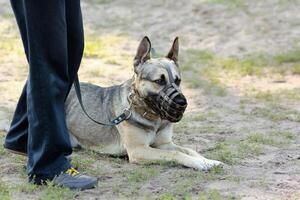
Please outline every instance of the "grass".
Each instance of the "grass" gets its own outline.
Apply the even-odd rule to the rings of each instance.
[[[260,155],[262,153],[262,149],[260,145],[256,143],[248,143],[248,141],[243,141],[239,143],[237,143],[237,147],[230,149],[229,147],[225,148],[225,154],[223,153],[219,154],[221,155],[220,158],[229,164],[239,163],[241,161],[246,158]],[[227,159],[226,154],[230,155],[229,156]],[[235,152],[231,151],[233,150],[237,152]]]
[[[292,66],[292,73],[296,75],[300,75],[300,64],[296,64]]]
[[[201,192],[198,197],[198,200],[235,200],[240,198],[233,195],[223,195],[216,189],[209,189],[209,190]]]
[[[125,174],[125,176],[128,182],[131,183],[135,183],[148,181],[150,179],[158,175],[159,173],[160,172],[156,169],[152,167],[146,167],[142,166]]]
[[[214,64],[217,69],[219,69],[223,70],[228,73],[235,73],[234,75],[239,74],[237,75],[244,76],[248,75],[252,76],[253,75],[258,76],[262,76],[263,72],[263,64],[259,62],[256,59],[252,58],[247,58],[243,59],[237,58],[231,57],[233,58],[220,58],[216,60],[215,60]]]
[[[36,185],[28,183],[21,183],[23,184],[19,184],[14,187],[15,191],[19,192],[20,193],[28,194],[32,194],[36,192],[38,189],[39,191],[39,187]]]
[[[207,94],[213,94],[217,96],[226,96],[226,87],[223,81],[225,79],[239,79],[245,76],[255,76],[261,78],[269,75],[278,81],[282,81],[287,74],[300,74],[300,49],[292,50],[282,54],[274,55],[254,54],[241,57],[224,57],[218,56],[208,51],[190,49],[187,50],[182,59],[182,63],[181,68],[183,72],[183,76],[190,88],[201,88]]]
[[[212,53],[204,51],[199,51],[191,49],[192,50],[188,50],[183,61],[181,68],[183,72],[184,79],[187,83],[190,88],[202,88],[205,93],[208,94],[213,94],[217,96],[225,96],[226,92],[225,88],[221,83],[218,77],[218,74],[211,70],[208,65],[213,61],[215,57]]]
[[[289,131],[273,131],[271,134],[275,136],[283,137],[281,138],[283,139],[292,141],[295,140],[297,138],[294,133],[293,133]]]
[[[172,187],[168,188],[168,189],[161,193],[157,199],[194,199],[195,194],[193,194],[192,190],[199,190],[200,183],[201,184],[205,184],[210,181],[216,181],[222,178],[223,180],[226,173],[221,167],[215,167],[217,168],[213,168],[210,172],[204,173],[203,172],[190,169],[181,169],[176,171],[173,171],[173,175],[171,179],[172,183]],[[229,178],[230,177],[226,177],[225,179]],[[181,180],[179,181],[174,181],[176,180]]]
[[[0,63],[12,63],[17,61],[21,61],[19,60],[22,59],[26,60],[24,53],[23,47],[20,39],[16,37],[6,37],[1,35],[0,38]],[[23,67],[23,63],[21,66],[17,65],[16,67]]]
[[[287,51],[287,52],[276,55],[274,58],[279,64],[287,63],[291,63],[300,62],[300,49],[294,49],[296,50]]]
[[[57,200],[74,199],[76,195],[77,196],[78,196],[78,192],[70,190],[70,189],[58,187],[53,185],[54,184],[50,182],[47,186],[38,186],[31,184],[26,183],[22,184],[7,185],[7,184],[0,182],[0,199],[3,200],[12,200],[14,196],[21,195],[26,199],[27,198],[31,198],[31,196],[39,197],[36,199],[45,200]]]
[[[263,107],[259,107],[254,109],[251,113],[251,115],[252,115],[269,119],[270,120],[275,122],[282,121],[286,120],[296,122],[300,122],[300,112],[292,109],[285,108],[281,106],[275,105],[268,105],[270,106]]]
[[[250,157],[260,155],[262,152],[262,148],[261,146],[258,142],[247,139],[245,140],[229,140],[216,144],[215,147],[205,152],[205,155],[209,158],[221,161],[230,165],[236,164],[241,162],[244,159]]]
[[[194,199],[201,200],[234,200],[239,199],[239,197],[232,195],[223,195],[219,190],[215,189],[208,189],[208,190],[200,192],[197,198],[193,198],[193,197],[191,194],[187,193],[183,194],[180,199],[179,197],[171,193],[165,193],[158,197],[158,200],[178,200],[176,199],[190,200]]]
[[[288,145],[294,142],[297,138],[295,134],[291,132],[287,131],[273,131],[264,134],[260,133],[250,133],[245,139],[241,140],[229,140],[216,144],[214,148],[210,149],[205,153],[207,157],[218,160],[231,165],[239,163],[244,159],[247,158],[260,155],[263,151],[263,145],[268,145],[272,146],[281,147],[284,145]]]
[[[246,6],[245,1],[246,0],[207,0],[204,2],[212,3],[223,4],[229,6],[231,8],[244,8]]]
[[[253,96],[258,100],[260,100],[264,102],[273,103],[277,104],[283,102],[295,101],[299,101],[300,99],[300,88],[297,88],[293,89],[288,89],[290,90],[284,89],[279,89],[274,91],[266,90],[268,91],[263,91],[252,89],[252,91],[248,92],[247,96]]]
[[[222,126],[218,124],[208,123],[206,122],[218,122],[222,120],[218,113],[214,111],[206,111],[202,112],[189,114],[184,115],[184,116],[181,121],[175,124],[174,125],[174,130],[175,134],[182,133],[194,133],[196,132],[200,134],[204,133],[227,134],[233,132],[232,128],[227,126],[227,127]]]
[[[247,140],[253,143],[263,144],[274,145],[276,143],[274,139],[275,138],[268,137],[262,134],[256,133],[254,133],[250,135],[247,138]]]
[[[70,199],[74,199],[76,195],[77,197],[77,193],[76,191],[65,188],[60,187],[56,186],[51,183],[48,183],[48,186],[45,186],[43,189],[43,190],[39,196],[39,199],[42,200],[52,200],[56,199],[59,200]]]
[[[222,168],[217,167],[213,169],[208,173],[204,173],[201,171],[179,167],[179,169],[173,169],[163,164],[158,163],[144,166],[139,165],[139,167],[129,171],[122,172],[124,179],[125,177],[126,186],[123,186],[123,189],[120,189],[120,185],[113,188],[114,192],[118,194],[119,196],[129,198],[134,195],[138,195],[140,190],[146,186],[150,184],[150,187],[153,187],[153,183],[156,183],[158,180],[158,185],[163,185],[162,189],[154,193],[148,191],[143,193],[144,200],[145,199],[163,199],[173,198],[178,199],[184,199],[192,196],[193,192],[193,188],[198,187],[199,183],[202,183],[213,180],[217,180],[224,176],[225,173]],[[163,186],[166,182],[159,182],[160,178],[165,179],[173,185]],[[124,187],[128,187],[131,189],[128,191],[124,191]],[[166,178],[165,172],[171,173]],[[160,188],[161,186],[156,187]]]
[[[72,156],[72,165],[75,167],[80,169],[81,170],[85,171],[91,168],[91,165],[96,161],[90,157],[85,157],[81,155],[77,155],[79,154]]]
[[[93,0],[98,4],[106,4],[111,2],[114,0]]]
[[[104,60],[107,64],[119,65],[130,66],[132,65],[133,54],[129,53],[124,49],[122,47],[127,41],[128,43],[128,38],[123,37],[119,36],[105,36],[101,37],[93,36],[88,36],[85,40],[84,58],[100,58]]]
[[[9,200],[11,199],[10,194],[9,188],[8,187],[5,183],[1,182],[0,183],[0,199],[3,200]]]

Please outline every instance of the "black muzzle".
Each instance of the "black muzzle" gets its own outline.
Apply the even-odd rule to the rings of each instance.
[[[150,95],[144,99],[146,102],[151,109],[158,114],[159,114],[162,119],[165,119],[171,122],[176,122],[180,121],[187,106],[187,101],[185,97],[182,93],[181,91],[175,83],[170,69],[167,65],[166,67],[166,71],[167,70],[170,82],[168,85],[167,85],[157,94]]]

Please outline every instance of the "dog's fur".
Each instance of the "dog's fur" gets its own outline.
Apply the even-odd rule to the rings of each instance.
[[[167,81],[168,73],[160,64],[168,64],[171,68],[174,79],[180,80],[180,75],[178,63],[178,38],[175,39],[170,51],[165,58],[151,59],[150,54],[151,45],[148,38],[144,37],[139,46],[134,61],[134,74],[133,78],[120,85],[104,88],[91,84],[81,83],[81,87],[83,102],[89,114],[94,118],[99,121],[107,122],[119,115],[124,109],[129,107],[131,101],[133,102],[131,107],[132,113],[131,117],[123,122],[116,126],[102,126],[95,123],[86,117],[81,108],[75,93],[74,89],[72,89],[67,99],[65,107],[67,123],[70,135],[72,146],[80,145],[98,152],[113,155],[120,155],[128,154],[129,161],[133,163],[141,163],[150,161],[174,161],[185,166],[201,170],[207,170],[213,167],[221,164],[221,162],[204,158],[194,150],[176,145],[172,141],[172,123],[166,120],[162,119],[147,106],[143,99],[147,95],[159,92],[163,87],[153,81],[159,79],[164,75]],[[133,92],[133,98],[129,98],[129,94]]]

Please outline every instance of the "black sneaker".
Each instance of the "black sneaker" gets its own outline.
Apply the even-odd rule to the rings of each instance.
[[[97,182],[97,178],[88,176],[82,175],[75,169],[72,167],[65,172],[61,174],[56,176],[53,180],[53,183],[58,186],[65,187],[72,189],[76,189],[80,190],[91,189],[97,186],[98,180]]]

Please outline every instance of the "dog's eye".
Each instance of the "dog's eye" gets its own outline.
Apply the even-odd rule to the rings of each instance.
[[[153,81],[155,82],[155,83],[159,85],[165,85],[166,83],[167,82],[163,79],[158,79]]]
[[[178,78],[175,79],[175,83],[178,87],[179,86],[181,82],[182,81]]]

